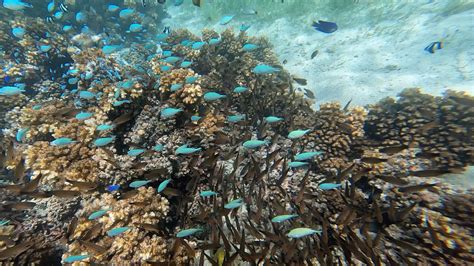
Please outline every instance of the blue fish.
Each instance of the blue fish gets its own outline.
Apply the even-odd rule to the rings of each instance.
[[[52,46],[50,45],[40,45],[40,49],[41,51],[46,53],[52,49]]]
[[[192,44],[192,49],[197,50],[201,49],[206,43],[201,41],[200,42],[196,42]]]
[[[270,220],[275,223],[279,223],[292,219],[296,217],[298,217],[298,215],[294,214],[289,214],[285,215],[280,215],[276,216]]]
[[[107,210],[101,210],[94,212],[88,216],[88,220],[94,220],[101,217],[106,214],[109,210],[110,209],[105,209]]]
[[[282,119],[284,118],[273,116],[267,116],[269,117],[265,117],[265,121],[268,123],[276,123],[284,120]]]
[[[68,257],[64,259],[64,263],[71,263],[81,261],[85,259],[90,257],[90,255],[76,255],[72,256],[68,256]]]
[[[164,146],[162,144],[159,144],[155,145],[152,149],[157,152],[161,152],[163,150]]]
[[[192,62],[190,61],[183,61],[180,66],[180,67],[185,68],[186,68],[192,65]]]
[[[54,16],[55,19],[59,20],[63,18],[64,14],[64,12],[60,11],[56,11],[58,12],[55,12],[53,16]]]
[[[182,84],[172,84],[170,89],[172,93],[173,92],[174,92],[182,88]]]
[[[120,106],[126,103],[131,103],[131,101],[129,100],[121,100],[113,102],[113,106],[116,107]]]
[[[129,80],[127,81],[126,81],[122,83],[121,83],[120,87],[123,89],[128,89],[132,88],[132,87],[134,84],[133,80]]]
[[[312,27],[317,30],[321,32],[327,33],[331,33],[335,32],[338,28],[337,24],[333,22],[329,22],[320,20],[317,22],[313,22]]]
[[[238,208],[244,204],[243,200],[239,198],[240,199],[237,199],[233,200],[226,204],[224,206],[225,209],[233,209]]]
[[[221,24],[219,25],[225,25],[229,23],[234,17],[234,15],[228,15],[224,16],[221,18],[219,23]]]
[[[169,183],[170,183],[171,179],[167,179],[163,181],[159,184],[159,185],[157,189],[157,192],[160,193],[165,190]]]
[[[228,122],[235,123],[239,122],[245,119],[245,115],[230,115],[232,116],[228,116],[227,119]]]
[[[203,231],[203,229],[195,228],[189,228],[191,229],[186,229],[181,231],[176,234],[176,237],[181,238],[183,238],[194,234],[198,232]]]
[[[82,12],[77,12],[75,17],[76,21],[76,22],[80,23],[84,23],[87,19],[86,14]]]
[[[87,91],[80,91],[79,93],[79,97],[82,99],[87,99],[87,100],[96,98],[98,96],[95,93]]]
[[[11,221],[7,220],[0,220],[0,226],[8,225],[7,224]]]
[[[31,8],[33,7],[31,4],[23,2],[19,0],[4,0],[3,3],[3,7],[7,8],[8,9],[17,11],[22,10],[26,8]]]
[[[16,134],[16,141],[19,142],[23,142],[26,136],[26,132],[30,129],[28,128],[22,128],[21,130],[20,128]]]
[[[17,87],[15,86],[5,86],[0,88],[0,96],[11,96],[18,95],[24,92],[25,92],[25,90]]]
[[[235,93],[242,93],[248,91],[248,88],[247,87],[239,86],[237,87],[232,91]]]
[[[134,33],[142,31],[143,27],[141,24],[134,23],[129,26],[129,31],[132,32],[136,32]]]
[[[119,228],[115,228],[107,231],[107,234],[109,237],[113,237],[121,234],[125,232],[131,228],[129,227],[117,227]]]
[[[50,11],[50,13],[54,11],[56,7],[55,5],[55,1],[54,0],[52,1],[49,3],[48,2],[47,9],[49,13]]]
[[[73,85],[78,83],[79,79],[77,78],[69,78],[68,80],[68,84]]]
[[[308,228],[296,228],[294,229],[293,229],[286,235],[290,238],[300,238],[306,236],[312,235],[317,233],[321,233],[321,231]]]
[[[259,46],[251,43],[246,43],[245,45],[244,43],[243,50],[248,52],[256,50],[260,47]]]
[[[114,185],[111,185],[107,186],[107,190],[110,192],[113,192],[119,190],[120,186],[121,185],[117,185],[118,184]]]
[[[162,53],[163,58],[164,57],[168,57],[172,56],[173,52],[169,50],[163,50]]]
[[[143,186],[151,182],[150,180],[137,180],[139,181],[134,181],[128,185],[130,186],[128,187],[134,188],[138,188]]]
[[[209,40],[209,45],[215,45],[219,44],[221,40],[217,38],[213,38]]]
[[[308,152],[300,153],[295,156],[295,160],[298,161],[303,161],[311,159],[316,156],[322,155],[324,153],[322,152],[316,151],[318,152]]]
[[[258,74],[271,74],[280,71],[279,69],[275,68],[265,64],[260,64],[256,66],[252,69],[252,71],[253,73]]]
[[[119,17],[123,19],[126,19],[130,17],[134,14],[135,10],[133,9],[124,9],[119,12]]]
[[[164,58],[164,62],[168,63],[173,64],[179,61],[180,60],[182,59],[179,57],[174,56],[170,56],[168,57],[165,59]]]
[[[186,155],[198,152],[202,150],[201,148],[192,148],[185,144],[177,148],[175,152],[177,154],[184,154]]]
[[[197,82],[198,77],[194,76],[189,76],[191,77],[186,77],[185,79],[185,83],[187,84],[191,84],[195,82],[196,80]]]
[[[288,165],[290,168],[297,168],[305,166],[306,166],[310,163],[304,162],[292,161],[294,162],[289,162]]]
[[[118,11],[118,10],[120,7],[116,5],[110,4],[109,4],[107,8],[107,11],[111,12],[115,12]]]
[[[183,111],[181,108],[173,108],[169,107],[164,109],[161,111],[161,117],[164,118],[169,118],[174,116],[179,113]]]
[[[133,150],[129,150],[127,153],[128,156],[137,156],[145,152],[147,150],[143,149],[131,149]]]
[[[171,70],[171,66],[163,65],[165,66],[160,66],[160,70],[164,72],[170,71]]]
[[[205,190],[207,191],[202,191],[200,192],[200,196],[206,198],[204,197],[209,197],[217,195],[217,193],[213,191],[209,190]]]
[[[82,112],[82,111],[75,116],[76,119],[81,121],[86,120],[92,117],[94,114],[90,112]]]
[[[319,188],[323,190],[330,190],[338,188],[342,186],[341,184],[331,183],[321,183],[320,185],[319,183]]]
[[[15,37],[20,39],[23,38],[26,32],[24,28],[20,27],[16,27],[12,29],[12,33]]]
[[[64,137],[60,138],[58,138],[53,141],[50,142],[50,145],[55,146],[64,146],[76,143],[78,141],[74,141],[70,138]]]
[[[240,30],[242,32],[246,32],[251,26],[250,25],[242,24],[241,23]]]
[[[64,25],[62,29],[64,30],[62,31],[68,32],[72,30],[74,28],[70,25]]]
[[[267,140],[248,140],[243,143],[243,147],[244,147],[248,149],[255,149],[260,147],[269,143]]]
[[[215,101],[226,97],[226,95],[220,94],[216,92],[208,92],[206,93],[205,93],[203,97],[205,101]]]
[[[311,130],[307,129],[309,130],[296,130],[292,131],[288,134],[288,138],[291,139],[297,139],[302,137],[307,134],[307,133],[311,131]]]
[[[102,47],[102,52],[107,55],[113,53],[118,50],[121,49],[122,46],[120,45],[107,45]]]
[[[84,75],[84,79],[89,80],[93,77],[93,73],[91,72],[86,72]]]
[[[93,142],[94,146],[98,147],[102,147],[107,145],[111,143],[115,140],[115,136],[110,136],[112,137],[106,137],[98,138]]]
[[[191,116],[191,121],[195,121],[194,122],[198,121],[203,117],[199,116],[193,115],[195,116]]]

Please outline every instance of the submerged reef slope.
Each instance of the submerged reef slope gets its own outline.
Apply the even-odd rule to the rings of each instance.
[[[473,223],[474,205],[471,192],[443,183],[443,176],[460,172],[474,161],[473,96],[449,90],[443,97],[433,97],[415,89],[407,89],[396,99],[390,98],[366,107],[326,103],[317,111],[311,108],[312,100],[293,88],[293,78],[278,62],[267,40],[249,36],[244,32],[203,30],[201,37],[181,29],[157,35],[158,43],[135,42],[126,47],[110,47],[82,44],[70,48],[68,40],[49,38],[54,46],[47,58],[67,58],[67,66],[45,65],[42,55],[34,53],[37,46],[11,42],[11,49],[24,49],[22,54],[33,53],[31,58],[15,60],[15,54],[5,54],[4,59],[12,65],[2,77],[19,78],[14,69],[25,70],[33,64],[37,67],[25,82],[25,92],[15,95],[0,95],[3,132],[1,136],[1,189],[0,262],[7,264],[38,263],[48,265],[71,263],[78,265],[101,264],[201,265],[266,264],[270,265],[383,264],[473,264]],[[55,73],[60,67],[61,75],[53,76],[40,73]],[[40,31],[42,23],[29,25]],[[247,44],[253,44],[255,49],[242,49]]]

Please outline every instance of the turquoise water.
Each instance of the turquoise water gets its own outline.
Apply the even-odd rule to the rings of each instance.
[[[424,265],[466,265],[474,263],[473,223],[474,105],[474,2],[466,0],[434,1],[296,0],[46,0],[0,0],[0,247],[0,265]]]

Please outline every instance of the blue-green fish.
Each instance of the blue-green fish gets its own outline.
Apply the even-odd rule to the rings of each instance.
[[[186,77],[185,79],[185,83],[187,84],[191,84],[195,82],[196,80],[197,82],[198,77],[194,76],[189,76],[191,77]]]
[[[75,77],[71,78],[68,79],[68,84],[73,85],[78,83],[79,79]]]
[[[216,38],[213,38],[209,40],[209,45],[218,45],[216,44],[220,43],[220,39]]]
[[[166,33],[162,33],[158,34],[156,38],[157,38],[157,40],[161,42],[166,40],[168,38],[168,34]]]
[[[37,104],[33,106],[32,109],[33,110],[37,111],[41,109],[42,107],[42,105],[41,104]]]
[[[298,215],[294,214],[289,214],[285,215],[280,215],[276,216],[270,220],[275,223],[279,223],[292,219],[296,217],[298,217]]]
[[[116,107],[120,106],[127,103],[131,103],[131,101],[129,100],[121,100],[113,102],[113,106]]]
[[[0,220],[0,226],[8,225],[7,224],[11,221],[7,220]]]
[[[248,91],[248,88],[243,86],[239,86],[235,88],[234,88],[233,92],[236,93],[242,93]]]
[[[12,29],[12,33],[15,37],[20,39],[23,38],[26,32],[24,28],[20,27],[16,27]]]
[[[226,204],[224,206],[225,209],[234,209],[239,207],[243,205],[244,204],[243,200],[239,198],[240,199],[237,199],[233,200]]]
[[[163,181],[162,181],[159,185],[157,189],[157,192],[160,193],[165,190],[168,184],[170,183],[171,179],[167,179]]]
[[[99,210],[94,212],[88,216],[88,220],[94,220],[99,218],[106,214],[109,210],[110,209],[105,209],[107,210]]]
[[[102,147],[107,145],[111,143],[115,140],[115,136],[110,136],[112,137],[106,137],[98,138],[93,142],[94,146],[98,147]]]
[[[341,184],[331,183],[321,183],[320,185],[319,183],[319,188],[323,190],[330,190],[338,188],[342,186]]]
[[[76,21],[76,22],[81,23],[82,23],[86,22],[87,18],[86,14],[82,12],[77,12],[75,17]]]
[[[125,19],[131,17],[134,13],[135,12],[134,9],[124,9],[119,12],[119,17],[123,19]]]
[[[240,30],[242,32],[246,32],[251,26],[250,25],[242,24],[241,23]]]
[[[205,190],[207,191],[201,191],[200,194],[201,197],[209,197],[217,195],[217,193],[213,191],[209,190]]]
[[[25,91],[26,90],[17,87],[11,86],[0,87],[0,96],[11,96],[18,95]]]
[[[129,227],[117,227],[119,228],[114,228],[110,230],[107,231],[107,235],[110,237],[113,237],[121,234],[125,232],[131,228]]]
[[[3,7],[7,8],[8,9],[17,11],[22,10],[26,8],[31,8],[33,7],[31,4],[17,0],[4,0],[3,3]]]
[[[160,65],[160,70],[164,72],[170,71],[171,70],[171,66],[165,65],[161,66]]]
[[[63,18],[64,14],[64,12],[60,11],[56,11],[58,12],[55,12],[53,16],[54,16],[54,18],[59,20]]]
[[[323,152],[315,151],[317,152],[308,152],[300,153],[295,156],[295,160],[298,161],[303,161],[311,159],[316,156],[318,156],[323,154]]]
[[[228,116],[227,119],[228,122],[235,123],[239,122],[245,119],[245,115],[230,115],[232,116]]]
[[[177,148],[175,152],[177,154],[185,154],[185,155],[194,153],[198,152],[202,150],[201,148],[192,148],[185,144]]]
[[[141,24],[136,23],[132,23],[129,27],[129,31],[131,32],[135,32],[134,33],[142,31],[143,27]]]
[[[127,154],[129,156],[137,156],[145,152],[147,150],[143,149],[132,149],[128,151]]]
[[[181,58],[176,56],[170,56],[166,58],[165,57],[164,62],[168,63],[173,64],[179,61],[180,59],[181,61]]]
[[[181,231],[176,234],[176,237],[181,238],[183,238],[194,234],[198,232],[203,231],[203,229],[195,228],[189,228],[191,229],[186,229]]]
[[[113,129],[114,127],[113,125],[103,124],[99,125],[96,128],[97,131],[107,131]]]
[[[248,140],[243,143],[243,147],[244,147],[248,149],[255,149],[260,147],[269,143],[267,140]]]
[[[259,46],[251,43],[246,43],[245,45],[244,43],[243,50],[248,52],[256,50],[260,47]]]
[[[62,29],[63,31],[68,32],[72,30],[74,28],[70,25],[64,25]]]
[[[90,257],[90,255],[76,255],[72,256],[68,256],[68,257],[64,259],[64,263],[71,263],[81,261],[85,259]]]
[[[62,138],[58,138],[53,141],[50,142],[50,145],[55,146],[64,146],[76,143],[78,141],[73,141],[71,138],[63,137]]]
[[[123,89],[131,89],[134,84],[134,81],[132,80],[128,80],[126,81],[121,83],[120,86]]]
[[[181,108],[173,108],[169,107],[164,109],[161,111],[161,117],[164,118],[169,118],[174,116],[179,113],[183,111]]]
[[[122,46],[120,45],[107,45],[102,47],[102,52],[107,55],[115,52],[120,49],[121,49]]]
[[[80,91],[79,93],[79,97],[82,99],[93,99],[97,97],[97,95],[95,93],[87,91]]]
[[[172,84],[170,89],[172,93],[173,92],[177,91],[182,88],[182,84]]]
[[[195,116],[191,116],[191,121],[195,121],[194,122],[198,121],[203,117],[199,116],[193,115]]]
[[[162,144],[159,144],[155,145],[152,149],[157,152],[161,152],[163,150],[164,146]]]
[[[20,128],[16,134],[16,141],[19,142],[23,142],[25,138],[26,134],[26,132],[30,129],[28,128],[22,128],[21,130]]]
[[[226,97],[226,95],[220,94],[216,92],[208,92],[204,94],[204,100],[207,101],[215,101]]]
[[[312,235],[317,233],[321,233],[321,231],[308,228],[296,228],[294,229],[293,229],[286,235],[290,238],[300,238],[306,236]]]
[[[225,25],[229,23],[234,17],[234,15],[225,15],[227,16],[223,16],[220,21],[220,25]]]
[[[268,116],[264,118],[266,119],[265,120],[266,122],[271,124],[272,123],[276,123],[284,120],[283,118],[274,116]]]
[[[294,162],[289,162],[288,165],[290,168],[296,168],[306,166],[310,163],[304,162],[292,161]]]
[[[162,56],[164,57],[168,57],[172,56],[173,52],[170,50],[163,50],[162,52]]]
[[[78,120],[86,120],[92,117],[93,115],[93,113],[89,112],[82,112],[82,111],[76,115],[75,118]]]
[[[138,181],[134,181],[128,185],[130,186],[128,187],[134,188],[138,188],[147,184],[151,182],[150,180],[136,180]]]
[[[54,11],[56,6],[55,7],[55,2],[54,0],[52,1],[49,3],[48,2],[47,9],[49,13],[50,11],[50,13]]]
[[[260,64],[256,66],[252,69],[252,71],[253,73],[258,74],[271,74],[280,71],[278,68],[275,68],[265,64]]]
[[[288,138],[291,139],[297,139],[302,137],[306,134],[312,130],[307,129],[309,130],[296,130],[292,131],[288,134]]]
[[[52,49],[52,46],[50,45],[40,45],[40,49],[41,51],[46,53]]]
[[[180,66],[182,68],[186,68],[192,65],[192,62],[190,61],[183,61]]]
[[[192,44],[192,49],[197,50],[201,49],[206,43],[201,41],[200,42],[196,42]]]
[[[110,4],[109,4],[107,8],[107,11],[111,12],[115,12],[118,11],[118,10],[120,7],[116,5]]]

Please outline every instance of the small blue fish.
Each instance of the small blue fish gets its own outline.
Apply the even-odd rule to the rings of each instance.
[[[119,190],[120,186],[121,185],[116,184],[115,185],[111,185],[107,186],[107,190],[110,192],[113,192]]]
[[[94,114],[90,112],[82,112],[82,111],[75,116],[76,119],[81,121],[86,120],[92,117]]]
[[[322,155],[324,153],[322,152],[316,151],[318,152],[310,152],[300,153],[295,156],[295,160],[298,161],[303,161],[311,159],[316,156]]]
[[[123,89],[128,89],[132,88],[132,87],[134,84],[133,80],[128,80],[126,81],[122,83],[121,83],[120,87]]]
[[[64,263],[71,263],[81,261],[85,259],[90,257],[90,255],[76,255],[72,256],[68,256],[68,257],[64,259]]]
[[[232,116],[228,116],[227,119],[228,122],[235,123],[239,122],[245,119],[245,115],[230,115]]]
[[[172,93],[173,92],[177,91],[182,88],[183,85],[181,84],[172,84],[170,89]]]
[[[129,30],[130,32],[134,32],[134,33],[142,31],[143,27],[142,25],[137,23],[134,23],[129,26]]]
[[[165,60],[164,58],[164,62],[168,63],[173,64],[179,61],[180,59],[181,61],[181,58],[176,56],[171,56],[167,57]]]
[[[321,183],[320,185],[319,183],[319,188],[323,190],[329,190],[336,189],[342,186],[341,184],[331,183]]]
[[[122,46],[120,45],[107,45],[102,47],[102,52],[107,55],[113,53],[118,50],[121,49]]]
[[[203,231],[203,229],[195,228],[189,228],[191,229],[186,229],[181,231],[176,234],[176,237],[181,238],[183,238],[194,234],[198,232]]]
[[[54,0],[52,1],[49,3],[48,2],[47,9],[49,13],[50,11],[50,13],[54,11],[56,7],[55,5],[55,1]]]
[[[233,200],[226,204],[224,206],[225,209],[233,209],[238,208],[244,204],[243,200],[241,199],[237,199]]]
[[[102,147],[107,145],[111,143],[115,140],[115,136],[110,136],[112,137],[106,137],[98,138],[93,142],[94,146],[98,147]]]
[[[168,57],[172,56],[173,52],[169,50],[163,50],[162,53],[163,58],[164,57]]]
[[[270,74],[281,71],[278,69],[265,64],[260,64],[256,66],[252,69],[252,71],[253,73],[258,74]]]
[[[266,122],[271,124],[272,123],[276,123],[284,120],[283,118],[274,116],[267,116],[269,117],[265,117],[265,120]]]
[[[297,168],[305,166],[306,166],[310,163],[304,162],[292,161],[294,162],[289,162],[288,165],[290,168]]]
[[[25,92],[25,90],[14,86],[5,86],[0,88],[0,96],[12,96],[22,94],[20,93]]]
[[[107,11],[111,12],[115,12],[119,10],[120,7],[116,5],[110,4],[109,4],[107,8]]]
[[[89,80],[93,77],[93,73],[91,72],[86,72],[84,75],[84,79]]]
[[[117,227],[119,228],[115,228],[107,231],[107,234],[109,237],[113,237],[121,234],[125,232],[131,228],[129,227]]]
[[[159,185],[157,189],[157,192],[160,193],[165,190],[169,183],[170,183],[171,179],[167,179],[163,181],[159,184]]]
[[[244,43],[243,50],[248,52],[256,50],[260,47],[259,46],[251,43],[246,43],[245,45]]]
[[[169,107],[164,109],[161,111],[161,117],[164,118],[169,118],[174,116],[179,113],[183,111],[181,108],[173,108]]]
[[[180,66],[182,68],[186,68],[192,65],[192,62],[190,61],[183,61]]]
[[[131,101],[129,100],[121,100],[113,102],[113,106],[116,107],[120,106],[126,103],[131,103]]]
[[[242,32],[246,32],[251,26],[250,25],[242,24],[241,23],[240,30]]]
[[[159,152],[163,151],[164,145],[160,144],[155,145],[152,149],[155,150],[153,151]]]
[[[8,225],[7,224],[11,221],[7,220],[0,220],[0,226]]]
[[[70,138],[64,137],[60,138],[58,138],[53,141],[50,142],[50,145],[55,146],[64,146],[76,143],[78,141],[74,141]]]
[[[131,149],[133,150],[129,150],[127,153],[128,156],[137,156],[145,152],[147,150],[143,149]]]
[[[164,66],[160,66],[160,70],[164,72],[170,71],[171,70],[171,66],[163,65]]]
[[[63,18],[64,14],[64,12],[60,11],[56,11],[58,12],[55,12],[53,16],[54,16],[55,19],[59,20]]]
[[[94,220],[101,217],[106,214],[109,210],[110,209],[105,209],[107,210],[101,210],[94,212],[88,216],[88,220]]]
[[[140,180],[136,181],[134,181],[128,185],[130,186],[128,187],[134,188],[138,188],[147,184],[151,182],[150,180]]]
[[[75,17],[76,21],[76,22],[81,23],[82,23],[86,22],[87,18],[85,13],[81,12],[77,12]]]
[[[312,27],[317,30],[321,32],[327,33],[331,33],[335,32],[338,28],[337,24],[333,22],[329,22],[320,20],[317,22],[313,22]]]
[[[3,7],[4,7],[11,10],[17,11],[22,10],[26,8],[31,8],[33,7],[31,4],[23,2],[19,0],[4,0],[3,3]]]
[[[123,19],[126,19],[130,17],[134,14],[135,10],[133,9],[124,9],[119,12],[119,17]]]
[[[220,94],[216,92],[208,92],[206,93],[205,93],[203,97],[205,101],[215,101],[226,97],[226,95]]]
[[[64,30],[62,31],[68,32],[72,30],[74,28],[70,25],[64,25],[62,29]]]
[[[191,121],[195,122],[200,120],[202,117],[201,116],[197,116],[193,115],[195,116],[191,116]]]
[[[41,51],[46,53],[52,49],[52,46],[50,45],[41,45],[40,48]]]
[[[207,197],[211,197],[217,195],[217,193],[213,191],[209,190],[205,190],[207,191],[202,191],[200,192],[200,196],[204,198]]]
[[[77,84],[79,80],[80,79],[73,77],[75,78],[69,78],[68,80],[68,84],[73,85]]]
[[[19,129],[17,133],[16,134],[16,138],[17,142],[23,142],[26,136],[26,132],[30,129],[28,128],[22,128],[24,129]]]
[[[185,79],[185,83],[187,84],[191,84],[195,82],[196,80],[197,82],[198,77],[194,76],[190,76],[192,77],[186,77]]]
[[[234,15],[225,15],[227,16],[223,16],[220,21],[220,23],[219,21],[220,25],[225,25],[229,23],[234,17]]]
[[[201,148],[192,148],[185,144],[181,146],[176,149],[175,154],[182,154],[186,155],[198,152],[202,150]]]
[[[248,140],[243,143],[243,147],[244,147],[248,149],[255,149],[260,147],[269,143],[267,140]]]
[[[279,223],[292,219],[296,217],[298,217],[298,215],[294,214],[290,214],[286,215],[280,215],[276,216],[270,220],[275,223]]]
[[[197,50],[201,49],[206,43],[201,41],[200,42],[196,42],[192,44],[192,49]]]
[[[209,40],[209,45],[215,45],[219,44],[221,40],[218,38],[213,38]]]
[[[87,91],[80,91],[79,93],[79,97],[82,99],[87,99],[87,100],[96,98],[98,96],[95,93]]]
[[[20,27],[16,27],[12,29],[12,33],[15,37],[20,39],[23,38],[26,32],[24,28]]]
[[[243,93],[249,90],[247,87],[240,86],[236,87],[233,91],[235,93]]]
[[[312,235],[317,233],[321,233],[321,231],[308,228],[296,228],[294,229],[293,229],[286,235],[290,238],[300,238],[306,236]]]
[[[307,133],[311,131],[311,130],[307,129],[309,130],[296,130],[292,131],[288,134],[288,138],[291,139],[297,139],[302,137],[307,134]]]

